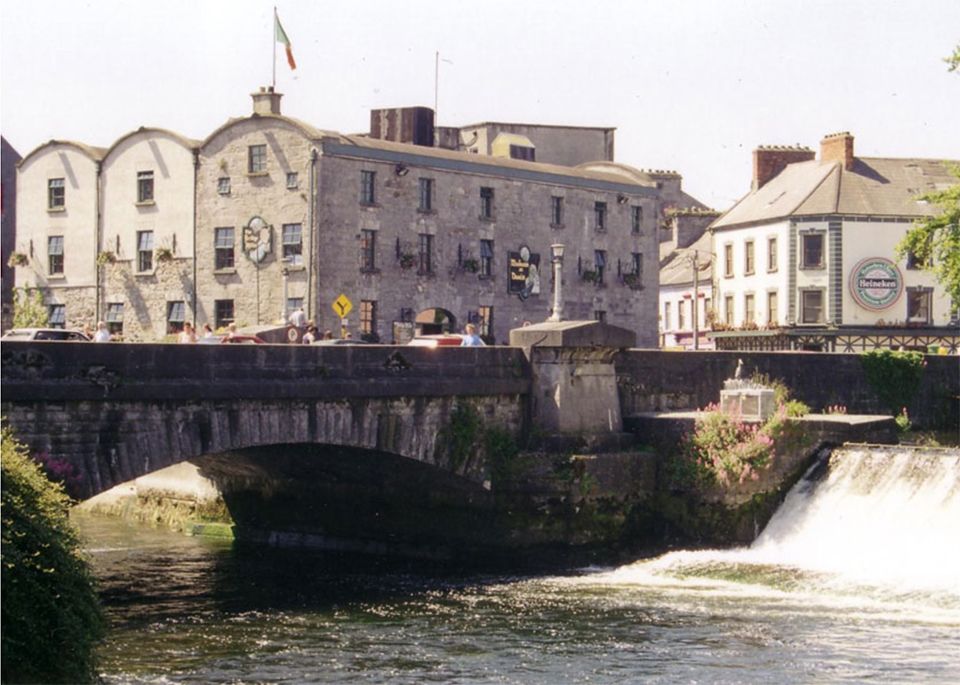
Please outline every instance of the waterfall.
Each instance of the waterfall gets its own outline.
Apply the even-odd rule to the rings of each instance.
[[[847,446],[833,451],[827,463],[814,466],[792,490],[753,546],[739,554],[741,561],[780,565],[838,574],[850,580],[928,590],[943,590],[960,595],[960,451],[904,447]]]

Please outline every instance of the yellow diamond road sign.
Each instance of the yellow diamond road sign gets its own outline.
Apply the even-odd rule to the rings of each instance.
[[[352,309],[353,306],[351,301],[342,293],[332,304],[333,311],[341,318],[346,317]]]

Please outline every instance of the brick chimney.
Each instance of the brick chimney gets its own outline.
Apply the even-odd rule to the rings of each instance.
[[[253,101],[253,113],[257,115],[281,115],[280,101],[283,95],[275,92],[272,86],[266,87],[260,87],[259,91],[251,94]]]
[[[753,169],[752,190],[756,191],[778,175],[789,165],[795,163],[809,161],[815,159],[815,153],[809,147],[795,146],[760,146],[753,151]]]
[[[848,132],[838,132],[824,137],[821,141],[821,152],[820,154],[822,162],[840,162],[845,170],[852,169],[854,161],[854,137]]]

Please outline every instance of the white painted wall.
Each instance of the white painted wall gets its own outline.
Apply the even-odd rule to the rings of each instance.
[[[768,322],[767,293],[775,290],[778,294],[776,323],[784,325],[787,319],[788,297],[788,222],[782,221],[758,226],[715,232],[713,248],[715,259],[714,271],[718,286],[714,308],[720,321],[726,321],[725,301],[728,294],[733,296],[734,310],[733,325],[739,327],[745,324],[745,296],[753,293],[755,314],[754,321],[763,328]],[[746,245],[751,239],[754,245],[754,269],[751,275],[745,274]],[[768,241],[771,237],[777,239],[777,257],[773,269],[768,264]],[[726,277],[726,254],[725,247],[729,243],[733,248],[733,266],[732,277]],[[804,283],[813,282],[812,276],[806,275]]]

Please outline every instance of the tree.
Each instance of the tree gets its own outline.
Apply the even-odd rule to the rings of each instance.
[[[42,293],[39,289],[21,288],[13,288],[13,307],[14,313],[13,324],[15,328],[23,328],[42,327],[48,324],[48,314]]]
[[[953,55],[943,59],[948,65],[948,71],[960,73],[960,43],[954,49]]]
[[[81,553],[79,539],[68,518],[70,501],[61,485],[50,481],[8,429],[4,427],[0,446],[2,473],[0,484],[2,488],[2,544],[0,552],[3,574],[0,586],[2,618],[2,682],[80,683],[97,681],[94,647],[103,632],[103,619],[89,568]]]
[[[897,254],[900,259],[912,254],[917,263],[925,270],[930,271],[944,287],[954,304],[960,304],[960,167],[952,167],[950,173],[959,179],[957,183],[946,189],[930,192],[918,198],[941,208],[941,214],[918,219],[897,247]]]

